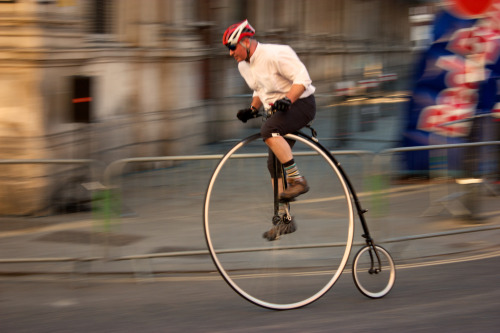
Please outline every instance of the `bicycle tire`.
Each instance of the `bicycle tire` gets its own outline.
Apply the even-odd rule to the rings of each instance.
[[[396,271],[394,262],[389,252],[379,245],[373,245],[376,249],[380,262],[381,272],[370,272],[370,268],[374,267],[378,269],[378,264],[379,262],[373,250],[372,246],[366,245],[360,249],[355,256],[352,267],[352,273],[355,284],[358,290],[367,297],[374,299],[382,298],[388,294],[394,285],[396,277]],[[374,263],[372,266],[372,259]]]
[[[295,211],[301,218],[304,228],[277,241],[269,242],[261,237],[261,218],[256,216],[267,209],[266,205],[273,206],[272,197],[263,198],[262,187],[267,187],[258,183],[252,188],[253,180],[260,174],[255,172],[251,175],[252,181],[245,186],[233,184],[231,177],[240,177],[242,172],[248,173],[248,158],[264,158],[267,154],[252,153],[251,144],[262,141],[259,134],[248,137],[237,144],[224,155],[212,174],[206,192],[203,211],[205,237],[210,255],[218,271],[228,285],[238,294],[252,303],[265,308],[277,310],[284,310],[302,307],[316,301],[332,287],[340,276],[347,263],[352,245],[354,225],[353,205],[348,186],[341,174],[335,160],[326,149],[306,135],[301,133],[285,136],[297,141],[294,151],[299,146],[307,147],[310,151],[305,153],[304,157],[298,157],[299,153],[294,153],[294,158],[314,160],[314,169],[321,173],[324,169],[330,172],[321,180],[323,184],[311,187],[312,195],[307,194],[307,201],[301,196],[297,202],[292,203]],[[240,158],[247,158],[243,166],[232,167]],[[243,194],[253,200],[239,200],[240,191],[248,191]],[[272,192],[267,169],[263,172],[269,182],[268,192]],[[301,169],[307,165],[305,160],[300,163]],[[330,242],[320,242],[328,237],[332,237]],[[315,172],[309,171],[308,181]],[[317,192],[320,199],[311,198]],[[265,162],[260,160],[260,164],[263,170]],[[325,197],[326,193],[335,197]]]

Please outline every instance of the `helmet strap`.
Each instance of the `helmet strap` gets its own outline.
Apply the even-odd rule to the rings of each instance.
[[[241,45],[245,47],[247,55],[245,61],[248,62],[250,61],[250,50],[252,43],[252,39],[248,39],[249,41],[249,45],[248,47],[242,44],[244,43],[240,42]]]

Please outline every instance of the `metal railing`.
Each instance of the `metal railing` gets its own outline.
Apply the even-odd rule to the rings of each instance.
[[[117,175],[121,175],[126,164],[133,163],[156,162],[174,162],[191,161],[214,160],[220,160],[223,156],[223,154],[216,154],[212,155],[202,155],[180,156],[168,156],[146,157],[131,158],[121,159],[113,162],[105,169],[103,177],[104,183],[107,186],[113,187],[115,184],[113,178]],[[332,151],[331,153],[335,156],[356,156],[361,158],[364,164],[366,163],[365,159],[367,155],[371,158],[376,155],[372,151],[354,150],[345,150],[341,151]],[[234,154],[229,158],[234,159],[265,158],[269,157],[267,153],[248,153],[246,154]],[[314,156],[318,154],[315,152],[299,152],[294,152],[294,156]],[[362,170],[367,170],[364,166]]]
[[[125,166],[129,164],[147,162],[179,162],[188,161],[219,160],[223,157],[222,153],[212,155],[168,156],[130,158],[118,160],[111,163],[105,168],[97,161],[89,159],[51,159],[23,160],[19,159],[13,160],[0,160],[0,165],[15,164],[74,164],[98,166],[100,171],[105,170],[100,174],[105,188],[120,188],[120,182],[116,181],[123,175]],[[363,173],[365,176],[368,163],[372,161],[375,168],[371,168],[370,174],[385,174],[389,167],[392,157],[397,153],[428,150],[462,148],[500,145],[500,140],[490,142],[483,142],[424,146],[388,149],[376,154],[369,151],[331,151],[335,156],[348,155],[361,157],[363,167]],[[189,256],[207,254],[206,250],[174,251],[167,253],[154,253],[126,255],[110,258],[103,256],[71,257],[23,258],[12,258],[0,259],[0,263],[6,264],[21,263],[62,262],[75,262],[75,268],[80,266],[82,262],[86,263],[99,260],[118,261],[148,259],[177,256]],[[420,239],[454,235],[464,233],[494,230],[500,229],[500,226],[480,226],[482,227],[467,228],[459,230],[453,230],[446,232],[430,233],[385,239],[384,242],[391,243],[408,241]],[[231,158],[241,159],[254,158],[267,158],[267,153],[255,153],[253,154],[235,154]],[[298,156],[311,156],[317,154],[314,152],[293,152]]]
[[[375,174],[383,178],[388,178],[388,170],[390,170],[391,161],[395,154],[400,153],[422,151],[443,150],[472,148],[494,146],[500,146],[500,141],[488,141],[486,142],[458,143],[454,144],[428,145],[424,146],[406,147],[387,149],[382,151],[375,155],[374,161],[375,169]],[[446,203],[453,200],[457,200],[459,197],[469,193],[474,187],[469,185],[482,184],[488,186],[483,179],[479,179],[475,178],[471,175],[465,175],[460,179],[456,180],[458,184],[463,184],[462,186],[464,190],[460,193],[455,193],[439,199],[434,202],[433,205],[442,205],[454,215],[464,215],[468,213],[473,220],[474,218],[474,209],[470,210],[464,207],[460,211],[454,212],[450,210],[449,206],[446,206]],[[386,179],[378,183],[383,184],[387,184],[388,180]],[[493,190],[489,190],[493,193],[496,194]],[[472,201],[468,204],[473,205]]]

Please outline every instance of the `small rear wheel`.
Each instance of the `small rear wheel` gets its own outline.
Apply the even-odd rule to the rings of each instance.
[[[382,247],[378,245],[374,245],[370,246],[366,245],[358,251],[354,259],[352,271],[353,276],[356,287],[361,293],[370,298],[381,298],[388,294],[392,288],[395,282],[395,265],[393,260],[389,253]]]

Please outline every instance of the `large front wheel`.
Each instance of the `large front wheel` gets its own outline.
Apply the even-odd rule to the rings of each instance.
[[[261,235],[273,226],[274,204],[274,194],[267,166],[267,147],[258,134],[240,142],[222,158],[209,181],[204,204],[204,230],[209,252],[217,269],[228,284],[240,295],[249,301],[265,308],[283,310],[302,307],[318,299],[332,287],[341,274],[348,260],[353,238],[353,208],[349,190],[334,161],[320,145],[303,135],[290,135],[286,137],[297,141],[294,147],[294,158],[301,172],[307,179],[311,190],[291,203],[290,211],[298,228],[295,232],[283,235],[275,241],[269,241]]]

